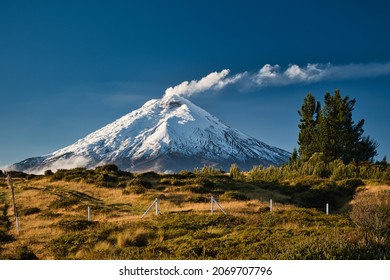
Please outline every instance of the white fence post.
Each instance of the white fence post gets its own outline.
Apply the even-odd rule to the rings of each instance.
[[[214,199],[212,195],[211,197],[211,213],[213,216],[214,212]]]
[[[92,221],[91,220],[91,214],[90,207],[89,205],[87,209],[88,217],[88,222]]]
[[[150,205],[141,218],[142,218],[149,212],[151,208],[155,205],[156,209],[156,216],[158,216],[159,210],[158,203],[158,199],[157,197],[151,205]]]
[[[274,211],[273,210],[273,202],[271,198],[270,200],[270,212]]]
[[[156,210],[155,208],[156,212],[156,216],[158,216],[159,212],[158,198],[156,198],[155,200],[155,204]]]
[[[214,198],[215,197],[211,196],[211,214],[215,213],[214,212],[214,203],[218,206],[223,213],[226,214],[226,212],[221,206]]]
[[[329,203],[326,203],[326,215],[329,215]]]

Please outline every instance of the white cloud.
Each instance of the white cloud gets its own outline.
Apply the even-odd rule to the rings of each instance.
[[[227,77],[230,73],[230,69],[225,69],[220,72],[213,72],[204,77],[199,80],[185,81],[176,86],[168,88],[165,92],[166,95],[179,95],[188,96],[209,90],[219,90],[229,85],[239,83],[246,86],[255,87],[269,87],[284,86],[292,84],[305,83],[312,83],[327,80],[334,80],[353,79],[375,77],[379,76],[390,75],[390,62],[384,63],[376,63],[356,64],[338,65],[314,63],[310,63],[302,67],[295,64],[291,64],[283,71],[279,65],[266,64],[256,73],[245,72],[236,74],[231,77]]]
[[[232,77],[221,80],[218,83],[215,87],[217,89],[221,89],[230,84],[234,84],[238,82],[240,80],[244,78],[247,74],[247,72],[243,72],[245,73],[240,73],[235,75]]]
[[[90,164],[90,160],[86,157],[80,156],[76,156],[66,159],[59,159],[53,162],[46,164],[42,167],[24,170],[22,171],[32,174],[42,175],[45,171],[50,169],[54,172],[55,172],[59,169],[71,169],[75,168],[88,166],[89,162]]]
[[[204,77],[199,80],[192,80],[191,82],[185,81],[180,84],[173,87],[169,87],[165,92],[166,95],[177,95],[190,96],[196,93],[203,92],[207,90],[214,89],[220,89],[234,81],[231,79],[224,80],[227,75],[228,75],[230,71],[229,69],[225,69],[220,72],[213,72]]]
[[[304,67],[301,67],[295,64],[289,65],[285,71],[281,71],[280,66],[267,64],[262,67],[257,74],[253,75],[253,81],[256,85],[261,87],[272,86],[283,86],[291,84],[304,83],[310,83],[328,80],[333,80],[352,79],[373,77],[386,75],[390,75],[390,62],[388,63],[377,63],[359,64],[337,65],[336,66],[329,63],[325,64],[313,63],[315,64],[308,64]]]
[[[280,67],[279,65],[275,65],[273,66],[269,64],[265,64],[259,71],[259,72],[257,76],[260,78],[273,78],[277,77],[279,70],[280,72]]]
[[[292,65],[290,66],[289,66],[287,70],[286,70],[284,74],[290,79],[305,80],[308,78],[308,74],[302,69],[297,65]]]

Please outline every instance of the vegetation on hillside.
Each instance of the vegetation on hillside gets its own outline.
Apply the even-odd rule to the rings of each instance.
[[[254,179],[250,172],[246,174],[232,166],[233,174],[225,173],[210,167],[205,167],[195,172],[183,171],[178,174],[158,174],[152,172],[137,174],[119,171],[115,166],[107,165],[93,170],[77,169],[48,172],[44,176],[25,177],[14,177],[16,201],[20,214],[21,232],[16,236],[9,190],[3,182],[0,192],[1,221],[0,226],[0,259],[228,259],[388,259],[390,250],[390,235],[388,231],[388,212],[390,208],[388,201],[388,187],[377,185],[386,183],[376,180],[349,179],[335,180],[312,175],[277,181]],[[142,219],[142,215],[155,198],[159,199],[160,214],[156,217],[153,210]],[[227,213],[226,216],[215,207],[215,215],[210,214],[210,195],[215,197]],[[364,220],[359,218],[366,213],[377,215],[380,225],[370,223],[369,216]],[[92,210],[92,221],[87,221],[87,206]],[[361,196],[369,192],[377,195],[361,200]],[[325,214],[325,203],[330,203],[330,215]],[[272,213],[268,207],[271,197],[274,203]],[[382,199],[387,199],[387,204],[382,204]]]

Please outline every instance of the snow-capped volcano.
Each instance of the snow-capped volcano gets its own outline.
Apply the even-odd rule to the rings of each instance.
[[[166,95],[162,98],[150,100],[139,109],[132,112],[79,140],[75,143],[59,150],[49,155],[27,159],[11,166],[11,169],[34,173],[38,173],[48,169],[83,167],[91,168],[100,165],[110,163],[118,165],[120,169],[134,172],[151,171],[163,172],[167,171],[176,172],[184,169],[191,170],[196,167],[210,165],[227,170],[233,162],[238,164],[241,169],[250,169],[255,165],[278,165],[286,161],[290,154],[282,149],[270,146],[235,129],[228,126],[215,117],[183,97],[175,95]]]

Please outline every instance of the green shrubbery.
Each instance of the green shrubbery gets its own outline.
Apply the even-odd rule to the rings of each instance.
[[[110,164],[97,167],[93,170],[84,168],[64,169],[59,169],[54,173],[50,170],[45,171],[45,176],[50,178],[50,180],[55,181],[63,180],[66,181],[80,182],[84,182],[97,185],[97,186],[106,188],[123,187],[126,185],[121,182],[132,179],[134,176],[133,174],[128,172],[120,171],[116,165]],[[142,174],[143,177],[146,174]]]
[[[94,221],[78,220],[63,220],[59,222],[58,226],[62,229],[69,232],[80,231],[95,227],[98,223]]]
[[[390,181],[390,166],[384,165],[382,164],[364,163],[357,165],[356,163],[352,162],[345,164],[340,160],[335,160],[328,163],[324,160],[323,155],[319,153],[315,153],[308,161],[304,162],[300,161],[296,162],[291,162],[280,167],[271,166],[267,167],[259,166],[255,166],[248,172],[247,180],[254,182],[257,181],[265,181],[269,182],[300,178],[307,176],[313,176],[317,178],[324,178],[334,180],[336,181],[354,178],[363,180],[364,179],[371,179],[380,180],[384,182]]]
[[[349,221],[347,216],[335,215],[328,216],[318,211],[308,209],[304,210],[293,210],[253,214],[245,217],[238,217],[230,215],[198,215],[193,213],[189,214],[161,216],[156,220],[146,220],[138,222],[134,222],[115,231],[99,230],[99,226],[95,228],[80,231],[52,240],[49,247],[54,257],[61,259],[66,258],[89,259],[93,258],[106,259],[233,259],[317,259],[325,260],[340,259],[385,259],[390,257],[387,245],[363,244]],[[107,243],[104,250],[96,250],[96,244],[103,241]]]

